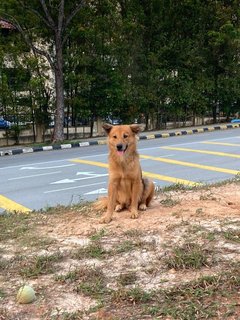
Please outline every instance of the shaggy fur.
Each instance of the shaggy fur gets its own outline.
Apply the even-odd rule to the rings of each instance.
[[[120,211],[124,209],[129,208],[131,212],[131,218],[138,218],[138,210],[145,210],[152,200],[154,193],[154,185],[152,181],[146,178],[142,178],[142,172],[139,160],[139,156],[136,148],[137,146],[137,139],[136,134],[140,131],[141,127],[138,124],[113,126],[109,124],[104,124],[103,127],[108,136],[109,156],[109,174],[108,197],[100,198],[96,204],[96,209],[102,209],[107,208],[106,212],[103,216],[101,220],[102,223],[109,223],[112,219],[113,211]]]

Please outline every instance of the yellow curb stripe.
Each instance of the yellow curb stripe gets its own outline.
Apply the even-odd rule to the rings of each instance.
[[[194,186],[201,185],[201,183],[197,183],[193,181],[177,178],[172,177],[158,174],[153,173],[149,172],[143,171],[143,175],[151,178],[159,180],[166,181],[176,184],[182,184],[190,186]],[[108,168],[108,164],[94,161],[79,159],[72,159],[71,162],[86,164],[91,165],[107,168]]]
[[[191,149],[186,148],[172,147],[161,147],[159,148],[170,150],[182,151],[189,152],[199,153],[206,154],[221,156],[228,157],[236,158],[240,158],[240,154],[235,154],[220,152],[209,151],[205,150]]]
[[[154,134],[152,135],[147,135],[146,138],[149,139],[155,139],[155,135]]]
[[[230,143],[216,142],[209,141],[205,141],[200,143],[207,144],[217,145],[230,146],[240,146],[240,144]]]
[[[218,167],[203,165],[198,164],[194,163],[176,160],[150,156],[144,155],[140,155],[141,158],[146,159],[162,162],[170,164],[186,166],[201,169],[219,172],[231,174],[236,175],[240,173],[240,171],[229,169],[222,168]]]
[[[107,140],[98,140],[98,145],[103,145],[107,144]]]
[[[162,133],[162,138],[166,138],[170,137],[170,134],[168,133]]]
[[[2,208],[7,211],[11,212],[15,212],[28,213],[32,211],[32,210],[17,203],[2,195],[0,195],[0,208]]]

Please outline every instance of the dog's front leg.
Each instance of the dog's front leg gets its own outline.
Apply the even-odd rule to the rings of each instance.
[[[138,207],[139,197],[141,193],[141,182],[138,182],[138,181],[134,183],[132,187],[132,191],[131,208],[131,218],[133,219],[137,219],[138,217]]]
[[[112,219],[113,212],[115,208],[116,203],[117,191],[118,185],[118,181],[111,181],[110,179],[108,187],[108,200],[107,211],[100,220],[100,223],[109,223]]]

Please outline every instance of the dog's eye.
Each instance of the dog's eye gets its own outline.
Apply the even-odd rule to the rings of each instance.
[[[112,138],[117,139],[117,136],[115,135],[112,136],[114,137]]]
[[[123,137],[126,138],[129,136],[126,134],[124,134]]]

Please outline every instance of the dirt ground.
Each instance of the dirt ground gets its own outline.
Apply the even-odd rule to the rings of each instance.
[[[130,219],[127,211],[114,214],[113,222],[106,224],[99,224],[100,213],[95,212],[91,204],[85,204],[68,208],[58,208],[43,212],[38,212],[24,217],[20,214],[0,217],[0,320],[81,319],[204,319],[240,319],[240,200],[240,185],[238,180],[230,183],[193,190],[175,190],[160,192],[155,198],[150,208],[136,220]],[[16,302],[16,294],[22,284],[32,285],[36,293],[36,300],[30,304],[20,304]]]

